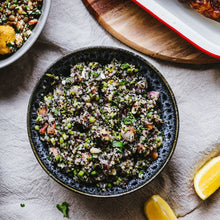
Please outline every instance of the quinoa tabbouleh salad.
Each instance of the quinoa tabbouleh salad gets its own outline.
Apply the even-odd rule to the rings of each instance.
[[[74,181],[92,184],[96,184],[99,189],[105,191],[108,187],[117,186],[125,186],[131,179],[138,178],[142,178],[144,173],[154,159],[155,161],[158,156],[157,150],[163,143],[163,133],[159,131],[162,123],[160,116],[160,93],[156,91],[149,91],[146,77],[140,75],[138,69],[133,65],[126,63],[121,63],[114,59],[110,64],[102,65],[97,62],[83,63],[79,63],[71,68],[69,77],[46,74],[54,79],[53,86],[53,91],[44,97],[44,100],[39,103],[38,115],[36,122],[35,129],[39,132],[41,141],[47,144],[50,155],[49,159],[63,172],[73,177]]]
[[[41,13],[42,4],[43,0],[1,0],[0,3],[0,55],[10,54],[14,52],[23,45],[25,41],[29,38],[32,33],[33,29],[38,22],[38,18],[40,17]]]

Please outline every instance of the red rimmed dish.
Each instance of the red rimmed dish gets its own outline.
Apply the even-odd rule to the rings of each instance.
[[[220,23],[205,17],[177,0],[171,0],[167,1],[159,0],[132,0],[137,4],[156,18],[170,28],[193,45],[205,53],[216,58],[220,58],[220,43],[219,39],[220,33]]]

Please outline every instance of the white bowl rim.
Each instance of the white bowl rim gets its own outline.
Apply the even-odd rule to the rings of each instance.
[[[33,33],[20,49],[10,56],[4,59],[0,60],[0,69],[9,65],[10,64],[11,64],[17,60],[21,57],[31,48],[38,38],[42,31],[46,23],[49,13],[51,5],[51,0],[43,0],[42,11],[42,13],[39,19],[39,21],[38,23],[33,30]]]

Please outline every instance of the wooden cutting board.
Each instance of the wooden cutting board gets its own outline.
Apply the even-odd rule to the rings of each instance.
[[[220,63],[220,59],[216,59],[205,54],[193,46],[173,31],[160,22],[140,7],[130,0],[82,0],[85,5],[98,22],[111,34],[118,39],[129,46],[145,54],[164,60],[180,63],[202,64],[215,63]]]

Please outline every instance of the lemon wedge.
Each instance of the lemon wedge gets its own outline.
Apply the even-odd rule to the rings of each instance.
[[[212,159],[201,168],[196,174],[194,178],[194,186],[197,193],[200,198],[204,200],[206,199],[217,190],[220,186],[220,156],[219,156]]]
[[[148,219],[149,220],[177,220],[177,219],[173,211],[170,207],[165,200],[164,200],[158,195],[154,195],[145,203],[144,208],[145,214]]]

